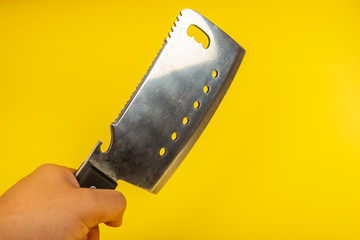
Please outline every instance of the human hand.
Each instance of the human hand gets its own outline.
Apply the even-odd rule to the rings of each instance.
[[[120,192],[112,190],[80,188],[78,183],[74,175],[75,170],[55,165],[46,164],[39,167],[32,173],[18,182],[0,197],[0,239],[13,240],[11,239],[64,240],[99,239],[99,223],[104,223],[109,226],[116,227],[121,226],[123,214],[126,206],[126,201],[124,197]]]

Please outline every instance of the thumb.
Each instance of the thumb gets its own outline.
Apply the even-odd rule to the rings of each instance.
[[[126,207],[126,200],[122,193],[118,191],[114,190],[102,189],[93,189],[82,188],[78,189],[79,195],[80,193],[79,199],[81,199],[79,208],[76,210],[80,211],[79,215],[80,215],[83,222],[88,228],[92,228],[100,223],[105,223],[110,226],[116,227],[120,226],[122,222],[122,218]]]

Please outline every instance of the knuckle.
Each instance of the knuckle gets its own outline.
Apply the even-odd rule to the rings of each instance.
[[[126,207],[126,199],[124,195],[121,192],[113,190],[112,189],[113,193],[112,195],[111,193],[112,202],[113,200],[114,205],[118,207],[118,211],[120,212],[124,212]]]
[[[125,205],[126,205],[126,199],[124,195],[120,192],[119,191],[115,191],[116,196],[118,201]]]
[[[43,169],[46,168],[44,169],[51,167],[51,164],[47,163],[41,165],[37,168],[42,169]]]
[[[43,164],[39,166],[36,170],[39,171],[48,171],[54,168],[54,165],[46,163],[47,164]]]

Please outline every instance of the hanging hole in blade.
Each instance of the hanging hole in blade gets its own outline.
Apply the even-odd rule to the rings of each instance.
[[[195,25],[190,25],[187,30],[187,33],[189,37],[194,37],[195,40],[199,43],[201,43],[203,48],[206,49],[208,48],[210,44],[210,40],[208,36],[202,29]]]

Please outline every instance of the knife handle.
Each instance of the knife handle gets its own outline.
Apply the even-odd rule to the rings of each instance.
[[[80,167],[76,173],[75,174],[76,177],[80,185],[80,187],[85,188],[110,189],[115,189],[117,185],[117,183],[113,180],[107,176],[95,167],[88,161],[85,161]]]

